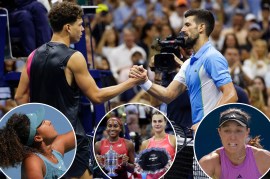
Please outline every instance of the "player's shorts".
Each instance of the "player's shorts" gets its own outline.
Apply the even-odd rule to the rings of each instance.
[[[76,134],[77,144],[77,148],[76,155],[71,167],[70,167],[68,171],[65,175],[65,177],[78,177],[82,176],[87,169],[89,170],[92,175],[93,173],[93,168],[91,164],[91,157],[90,152],[92,152],[92,146],[91,148],[92,143],[89,137]]]

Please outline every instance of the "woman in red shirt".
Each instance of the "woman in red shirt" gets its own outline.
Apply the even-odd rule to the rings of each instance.
[[[119,154],[118,165],[119,165],[115,172],[117,176],[111,178],[128,179],[128,174],[127,172],[133,173],[134,171],[134,157],[135,151],[134,146],[132,142],[126,139],[119,137],[119,135],[122,130],[123,126],[122,122],[119,118],[115,117],[112,117],[108,119],[106,129],[107,135],[108,133],[108,138],[102,140],[95,143],[95,155],[98,162],[100,166],[104,166],[104,157],[103,157],[110,149],[112,146],[112,150]]]

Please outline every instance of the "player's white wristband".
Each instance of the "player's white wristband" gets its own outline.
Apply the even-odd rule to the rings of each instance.
[[[149,80],[146,81],[146,82],[140,85],[139,85],[144,91],[148,91],[151,87],[152,86],[152,82]]]

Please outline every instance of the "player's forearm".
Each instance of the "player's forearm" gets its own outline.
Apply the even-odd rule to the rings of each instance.
[[[92,102],[97,103],[102,103],[107,101],[113,98],[118,95],[119,95],[125,91],[135,86],[135,82],[133,82],[129,80],[126,81],[122,83],[117,85],[104,88],[100,88],[96,94],[97,95],[93,95],[93,99],[91,99]]]
[[[171,102],[174,98],[173,93],[170,93],[168,89],[162,86],[156,84],[152,84],[151,88],[147,91],[149,94],[158,99],[167,104]]]
[[[18,106],[19,105],[24,104],[29,102],[29,95],[28,94],[20,95],[16,94],[15,96],[15,100]]]
[[[233,103],[237,102],[238,98],[237,94],[236,93],[235,89],[231,91],[223,94],[222,97],[218,103],[217,106],[223,105],[224,104]]]

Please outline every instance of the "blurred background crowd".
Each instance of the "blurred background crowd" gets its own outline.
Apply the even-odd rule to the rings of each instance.
[[[214,45],[226,58],[228,62],[232,78],[235,84],[243,89],[248,97],[250,104],[256,107],[270,117],[270,0],[95,0],[92,2],[82,0],[74,1],[73,2],[83,6],[91,4],[99,6],[93,14],[89,14],[84,17],[85,33],[87,56],[87,61],[90,69],[94,69],[111,71],[112,75],[105,76],[102,80],[103,86],[108,86],[123,82],[128,78],[129,69],[133,64],[142,65],[148,69],[150,80],[160,83],[160,74],[157,72],[152,72],[149,67],[151,57],[160,52],[153,48],[157,38],[163,40],[170,35],[175,38],[179,33],[183,24],[183,15],[186,10],[192,8],[201,8],[211,10],[216,18],[215,27],[210,39]],[[20,45],[14,50],[18,55],[27,57],[34,49],[49,41],[52,33],[47,18],[47,13],[54,4],[59,2],[56,0],[11,0],[9,1],[0,1],[0,7],[8,8],[9,16],[9,24],[11,31],[11,39],[19,40]],[[151,97],[145,92],[141,91],[139,87],[135,87],[110,101],[110,108],[129,102],[139,102],[158,107],[161,103]],[[15,89],[0,88],[0,108],[3,114],[16,105],[13,99]],[[7,58],[5,60],[5,73],[12,71],[20,71],[23,63]],[[18,33],[12,31],[17,29]]]

